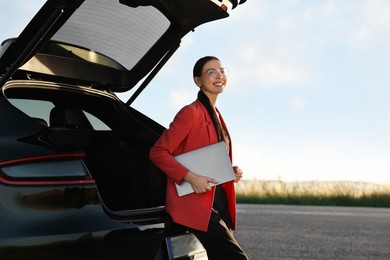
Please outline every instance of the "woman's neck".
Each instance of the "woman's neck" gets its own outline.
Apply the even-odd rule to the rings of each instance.
[[[208,92],[203,91],[203,92],[208,98],[212,107],[215,109],[217,99],[218,95],[212,94]]]

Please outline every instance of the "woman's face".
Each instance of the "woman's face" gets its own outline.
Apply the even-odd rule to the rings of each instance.
[[[205,93],[207,95],[217,95],[223,92],[224,88],[226,87],[227,81],[227,69],[223,67],[223,64],[218,60],[210,60],[203,66],[201,75],[193,78],[197,86],[201,88]]]

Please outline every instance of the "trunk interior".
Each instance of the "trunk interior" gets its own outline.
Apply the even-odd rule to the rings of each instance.
[[[122,212],[124,217],[133,215],[148,218],[152,213],[161,216],[164,211],[166,184],[166,176],[149,159],[149,150],[157,139],[164,128],[146,116],[132,108],[125,107],[123,103],[110,95],[88,89],[69,89],[65,91],[58,91],[57,85],[52,87],[42,86],[38,83],[32,84],[18,83],[13,87],[7,88],[4,93],[8,101],[28,116],[32,123],[37,124],[37,122],[45,126],[40,132],[24,140],[56,151],[81,151],[85,153],[84,162],[91,176],[95,179],[102,204],[109,213],[114,214]],[[92,127],[90,118],[86,119],[86,112],[105,123],[109,129],[103,130]]]
[[[96,181],[101,199],[110,211],[126,211],[130,214],[132,210],[137,211],[144,209],[160,208],[164,205],[165,199],[166,177],[149,159],[149,151],[155,140],[144,133],[108,131],[101,131],[78,129],[68,129],[56,127],[52,127],[50,136],[54,138],[53,143],[56,143],[67,149],[81,149],[85,154],[84,161],[91,175]]]

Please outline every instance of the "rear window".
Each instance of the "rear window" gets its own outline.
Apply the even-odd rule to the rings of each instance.
[[[164,15],[155,8],[151,6],[141,6],[134,8],[121,4],[120,1],[94,0],[86,0],[76,11],[58,32],[54,35],[53,40],[70,43],[79,46],[86,47],[114,59],[127,69],[131,69],[135,65],[169,28],[170,22]]]

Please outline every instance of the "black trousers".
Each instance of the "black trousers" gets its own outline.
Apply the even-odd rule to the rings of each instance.
[[[196,230],[192,230],[193,233],[203,245],[207,252],[208,260],[224,260],[226,259],[231,260],[247,260],[248,258],[241,248],[238,243],[234,238],[232,230],[227,226],[225,222],[218,213],[213,212],[210,219],[208,230],[207,232]]]

